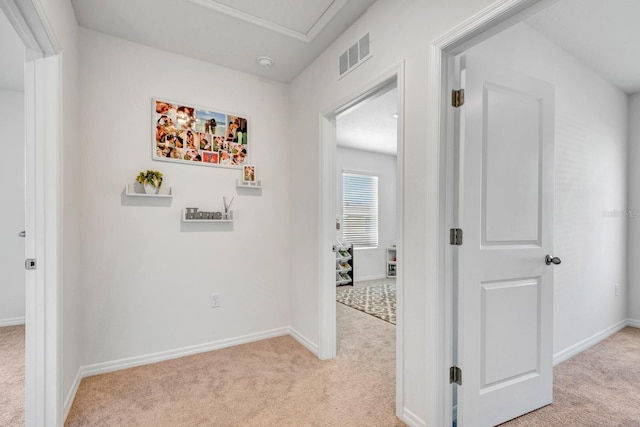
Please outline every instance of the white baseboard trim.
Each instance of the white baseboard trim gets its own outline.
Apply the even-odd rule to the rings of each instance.
[[[627,319],[626,324],[628,326],[636,328],[640,328],[640,320],[631,319]]]
[[[24,316],[22,317],[16,317],[12,318],[0,319],[0,327],[23,325],[25,324],[25,318]]]
[[[190,346],[144,355],[84,366],[81,367],[81,372],[82,378],[90,376],[159,362],[196,354],[257,341],[289,334],[289,327],[285,327],[217,341]]]
[[[289,328],[289,333],[291,336],[293,338],[315,355],[318,356],[319,352],[318,345],[309,340],[301,334],[296,330],[292,328]]]
[[[357,278],[353,280],[357,282],[363,281],[374,280],[385,279],[387,278],[385,274],[381,274],[383,275],[377,275],[362,277],[357,277]]]
[[[402,421],[406,423],[409,427],[426,427],[426,422],[414,413],[408,409],[407,408],[403,408],[403,417]]]
[[[63,420],[67,421],[66,420],[79,387],[81,381],[83,377],[81,376],[82,368],[80,368],[77,373],[73,383],[66,398],[64,402],[63,413]]]
[[[554,366],[565,361],[589,348],[612,335],[619,331],[628,325],[628,320],[623,320],[600,332],[588,338],[583,340],[572,346],[553,355],[553,364]]]

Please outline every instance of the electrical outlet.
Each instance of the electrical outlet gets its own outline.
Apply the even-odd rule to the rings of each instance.
[[[620,284],[616,284],[615,287],[615,295],[618,296],[620,295]]]
[[[215,293],[210,295],[210,307],[213,308],[220,307],[220,295],[219,293]]]

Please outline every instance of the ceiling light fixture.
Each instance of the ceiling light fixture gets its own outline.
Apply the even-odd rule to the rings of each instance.
[[[265,56],[262,56],[258,58],[258,63],[260,66],[262,68],[266,70],[270,69],[271,68],[273,64],[273,60],[269,57]]]

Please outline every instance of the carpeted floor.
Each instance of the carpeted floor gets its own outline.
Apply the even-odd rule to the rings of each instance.
[[[394,416],[395,384],[395,326],[340,304],[336,304],[338,319],[338,357],[329,361],[320,361],[290,337],[281,337],[169,361],[87,378],[82,381],[67,421],[66,426],[397,426],[404,425]],[[554,404],[501,425],[501,427],[602,427],[640,427],[640,329],[626,328],[613,336],[554,368]],[[23,425],[23,411],[12,412],[7,405],[10,399],[22,403],[22,386],[6,378],[22,381],[23,359],[24,327],[0,328],[0,353],[6,351],[11,341],[20,343],[23,348],[0,363],[0,426]]]
[[[595,427],[640,427],[640,329],[628,327],[589,349],[554,367],[554,403],[501,425],[503,427],[554,427],[558,426]]]
[[[396,323],[396,287],[394,278],[393,282],[389,281],[379,283],[350,287],[352,286],[336,288],[336,300],[340,303],[374,316],[395,325]]]
[[[25,329],[24,325],[0,327],[0,426],[24,426],[24,419],[24,351]]]
[[[338,356],[332,360],[322,362],[289,336],[281,337],[83,379],[66,422],[66,426],[346,426],[405,426],[395,415],[395,326],[340,304],[336,304],[338,331]]]

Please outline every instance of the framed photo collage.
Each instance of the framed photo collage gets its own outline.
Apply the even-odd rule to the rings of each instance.
[[[240,168],[248,164],[249,154],[248,145],[249,135],[247,118],[188,105],[153,98],[153,159],[198,165],[234,168]]]

